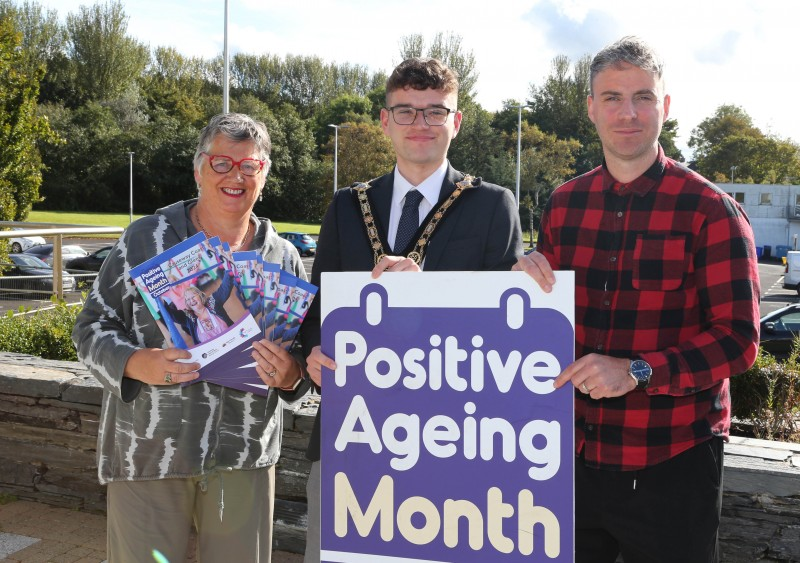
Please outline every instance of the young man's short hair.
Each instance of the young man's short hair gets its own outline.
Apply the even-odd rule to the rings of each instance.
[[[458,91],[458,78],[455,72],[439,60],[432,58],[413,57],[404,61],[397,66],[388,79],[386,85],[386,92],[387,98],[390,93],[399,90],[409,88],[416,90],[432,89],[441,91],[446,94]]]

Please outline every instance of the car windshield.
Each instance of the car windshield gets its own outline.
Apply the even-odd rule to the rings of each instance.
[[[15,254],[17,255],[10,255],[10,257],[15,264],[19,266],[33,267],[37,268],[50,269],[50,266],[37,257],[28,255]]]
[[[62,254],[76,254],[84,256],[89,254],[81,247],[76,245],[67,245],[62,247]]]

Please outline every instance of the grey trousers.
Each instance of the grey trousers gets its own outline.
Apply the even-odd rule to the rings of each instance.
[[[197,530],[197,557],[200,562],[227,563],[235,561],[270,563],[272,546],[272,530],[275,482],[275,466],[247,471],[241,470],[215,472],[205,477],[113,482],[107,486],[107,554],[109,563],[128,563],[162,561],[181,562],[186,560],[190,533],[193,523]]]

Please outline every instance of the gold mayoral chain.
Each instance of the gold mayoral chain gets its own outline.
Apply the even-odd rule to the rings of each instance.
[[[406,256],[417,264],[421,264],[424,259],[426,247],[435,230],[453,204],[465,190],[477,187],[481,184],[481,178],[475,178],[470,175],[465,175],[464,179],[456,183],[455,189],[428,220],[412,251]],[[378,231],[367,195],[367,190],[373,187],[368,183],[357,183],[353,188],[358,198],[367,234],[369,238],[374,257],[374,263],[377,264],[387,254],[378,235]]]

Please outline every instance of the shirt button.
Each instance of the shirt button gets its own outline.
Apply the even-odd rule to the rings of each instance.
[[[599,344],[596,346],[596,350],[601,351],[603,350],[603,345],[601,344]]]
[[[610,306],[610,301],[608,300],[606,300],[602,303],[606,306]]]
[[[617,213],[617,217],[621,217],[620,218],[623,216],[623,212],[619,211]]]
[[[594,425],[592,424],[587,424],[585,428],[586,431],[589,432],[593,432],[594,430]]]
[[[612,256],[610,259],[611,262],[616,262],[617,258],[616,256]]]

